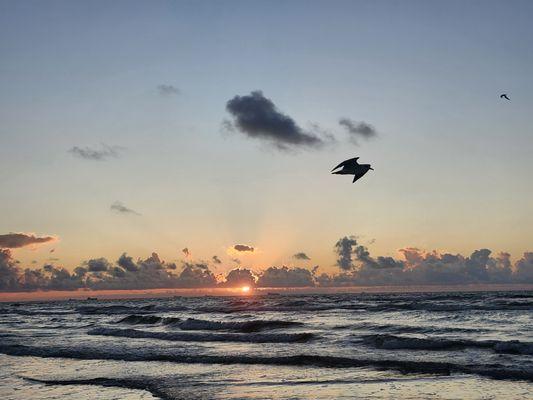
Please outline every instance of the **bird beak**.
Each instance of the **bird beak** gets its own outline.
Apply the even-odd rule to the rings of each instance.
[[[368,169],[373,170],[375,170],[371,167]]]

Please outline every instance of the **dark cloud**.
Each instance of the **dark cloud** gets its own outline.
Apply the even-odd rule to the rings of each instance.
[[[414,248],[404,248],[399,251],[405,260],[399,260],[392,257],[372,257],[366,247],[358,244],[355,236],[340,238],[335,247],[336,251],[339,256],[337,264],[341,270],[341,274],[330,276],[324,273],[316,279],[321,286],[388,285],[448,285],[506,283],[533,283],[533,253],[527,253],[513,265],[509,253],[500,253],[494,256],[489,248],[476,250],[469,256],[458,254],[427,252]]]
[[[280,112],[272,101],[264,96],[261,91],[252,91],[250,95],[236,96],[228,101],[226,105],[226,109],[234,118],[233,124],[231,128],[225,122],[225,128],[228,130],[236,129],[241,132],[250,137],[265,140],[279,149],[284,149],[300,147],[318,147],[324,144],[324,141],[313,133],[303,131],[291,117]]]
[[[0,235],[0,248],[19,248],[27,246],[53,242],[57,240],[57,238],[50,236],[38,237],[33,234],[19,233],[11,233],[7,234]]]
[[[285,266],[281,267],[271,267],[262,272],[257,282],[257,286],[262,287],[304,287],[315,286],[314,278],[311,271],[303,268],[289,268]]]
[[[307,255],[307,254],[303,252],[300,252],[293,255],[293,258],[300,260],[310,260],[310,259]]]
[[[256,282],[256,279],[253,273],[248,269],[244,269],[236,268],[238,269],[231,270],[226,276],[223,286],[231,287],[250,286],[255,286]]]
[[[354,266],[352,260],[352,256],[353,250],[357,243],[356,238],[353,236],[340,238],[335,245],[335,251],[338,257],[336,264],[338,266],[344,271],[351,270]]]
[[[93,259],[89,260],[86,262],[87,268],[89,272],[103,272],[108,270],[111,266],[109,262],[104,258],[99,258],[97,259]]]
[[[0,290],[5,291],[17,290],[19,287],[19,269],[16,264],[12,258],[10,250],[6,249],[0,249]]]
[[[215,255],[212,257],[212,261],[216,264],[220,264],[223,262],[217,257],[219,256]]]
[[[157,89],[160,95],[166,96],[177,95],[181,93],[181,91],[176,87],[172,85],[166,84],[161,84],[157,86]]]
[[[198,263],[186,263],[181,273],[178,278],[177,287],[200,287],[198,288],[207,287],[214,287],[217,283],[216,277],[214,275],[206,264]]]
[[[335,248],[339,257],[338,264],[340,270],[338,274],[317,274],[318,266],[311,269],[274,266],[255,274],[248,269],[238,268],[230,271],[219,283],[207,264],[195,262],[184,262],[180,269],[173,263],[165,263],[156,252],[146,259],[134,260],[124,252],[115,263],[103,258],[95,258],[84,262],[71,272],[61,266],[45,265],[40,268],[21,268],[20,263],[13,259],[10,249],[0,249],[0,291],[66,290],[89,289],[97,290],[109,289],[197,288],[250,286],[267,287],[357,286],[426,285],[451,285],[504,283],[533,284],[533,252],[527,252],[513,264],[510,254],[502,252],[494,255],[489,249],[479,249],[467,255],[423,251],[416,248],[405,248],[400,250],[401,259],[385,256],[372,256],[366,247],[359,244],[354,236],[346,236],[338,240]]]
[[[254,252],[254,248],[250,246],[241,244],[238,244],[233,246],[234,250],[238,251],[239,252]]]
[[[117,264],[122,268],[128,271],[133,272],[137,271],[139,269],[135,262],[133,261],[132,257],[126,255],[128,254],[124,253],[119,257],[118,261],[117,259]]]
[[[129,208],[125,206],[122,202],[116,201],[110,207],[111,210],[118,213],[125,214],[131,214],[140,216],[141,214],[132,209]]]
[[[339,119],[339,125],[345,128],[350,136],[350,140],[357,145],[357,139],[363,137],[361,138],[368,139],[377,136],[377,132],[373,126],[364,122],[357,122],[347,118],[343,118]]]
[[[76,156],[87,160],[102,161],[112,158],[118,157],[120,152],[123,148],[119,146],[110,146],[105,144],[101,144],[100,148],[84,147],[73,146],[69,151],[72,154]]]

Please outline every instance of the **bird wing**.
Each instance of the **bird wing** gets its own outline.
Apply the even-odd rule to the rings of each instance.
[[[342,162],[334,168],[331,170],[333,171],[337,169],[342,166],[353,164],[358,165],[357,159],[358,161],[359,157],[355,157],[355,158],[350,159]]]
[[[356,171],[356,174],[355,172],[354,177],[352,183],[354,183],[368,172],[368,170],[358,170],[360,171]]]
[[[508,100],[510,100],[508,96],[506,95],[508,94],[503,94],[499,97],[502,98],[504,98]]]

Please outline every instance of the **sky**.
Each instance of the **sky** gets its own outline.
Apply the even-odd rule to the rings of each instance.
[[[235,257],[249,268],[266,268],[273,265],[321,266],[324,271],[337,271],[335,245],[340,238],[354,236],[375,254],[398,257],[398,249],[412,248],[466,254],[482,248],[511,253],[514,260],[533,249],[533,187],[531,183],[533,136],[533,24],[533,3],[529,1],[267,1],[263,2],[235,1],[0,1],[0,234],[30,233],[55,240],[15,248],[11,251],[22,264],[56,262],[72,270],[84,260],[101,257],[116,260],[124,251],[135,259],[149,257],[153,251],[169,263],[185,259],[209,260],[215,255],[222,260],[218,272],[236,267]],[[255,94],[255,105],[272,106],[287,131],[272,129],[268,136],[246,125],[240,113]],[[357,156],[375,168],[353,185],[350,177],[329,174],[340,161]],[[370,135],[350,132],[342,120],[369,125]],[[254,251],[235,252],[234,245],[253,246]],[[282,136],[288,131],[297,141],[287,142]],[[309,259],[293,257],[302,251]],[[512,101],[499,98],[506,92]]]

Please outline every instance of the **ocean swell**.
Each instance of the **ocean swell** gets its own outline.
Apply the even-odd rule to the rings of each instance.
[[[260,334],[216,333],[189,333],[175,332],[147,331],[132,329],[118,329],[101,327],[88,331],[88,335],[95,335],[132,338],[155,339],[171,341],[204,342],[235,342],[258,343],[288,343],[305,342],[313,339],[314,335],[311,333],[302,333],[288,334],[284,333],[274,334]]]
[[[533,354],[533,343],[529,342],[487,340],[481,341],[458,339],[430,338],[409,337],[383,334],[377,335],[367,335],[362,337],[362,342],[376,348],[382,349],[429,350],[437,351],[456,350],[470,348],[490,349],[498,353],[517,354],[529,355]]]
[[[0,353],[15,356],[31,356],[47,358],[61,358],[103,360],[143,361],[155,361],[181,363],[216,364],[226,365],[237,364],[252,364],[288,366],[301,366],[331,368],[354,368],[367,367],[382,370],[394,370],[406,374],[414,373],[421,374],[440,374],[449,375],[453,373],[474,374],[490,377],[494,379],[517,380],[525,380],[533,382],[533,371],[529,369],[524,369],[505,367],[499,364],[475,365],[467,365],[444,362],[429,362],[391,359],[374,359],[341,357],[318,355],[298,355],[275,357],[267,357],[239,355],[194,355],[173,353],[156,353],[152,352],[138,353],[126,351],[119,352],[92,348],[80,348],[76,349],[64,348],[38,347],[14,344],[0,344]]]

